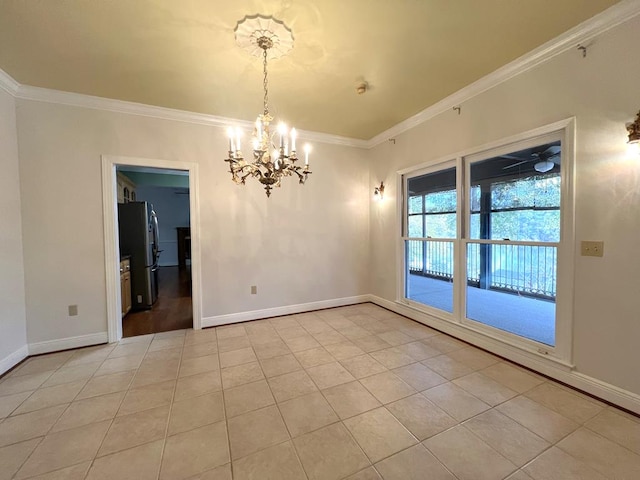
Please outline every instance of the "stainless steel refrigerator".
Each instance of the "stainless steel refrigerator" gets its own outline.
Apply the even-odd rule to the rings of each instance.
[[[121,256],[130,255],[132,296],[132,309],[150,309],[157,299],[158,295],[158,275],[159,239],[158,220],[151,204],[147,202],[131,202],[118,205],[119,242]]]

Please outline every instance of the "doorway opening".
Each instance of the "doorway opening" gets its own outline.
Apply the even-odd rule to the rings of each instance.
[[[121,260],[121,279],[122,335],[126,337],[190,328],[193,324],[191,286],[189,171],[125,165],[117,165],[116,170],[118,198],[118,236]]]
[[[192,163],[122,157],[103,156],[103,196],[105,231],[105,259],[107,278],[107,306],[109,341],[114,342],[122,338],[189,328],[199,329],[201,323],[199,246],[197,188],[197,165]]]

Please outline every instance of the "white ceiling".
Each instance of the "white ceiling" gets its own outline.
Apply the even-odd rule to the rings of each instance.
[[[613,0],[179,0],[0,0],[0,68],[22,84],[252,121],[262,108],[262,61],[236,46],[234,36],[236,23],[249,14],[275,15],[294,31],[294,47],[288,56],[269,63],[270,105],[273,116],[301,129],[367,140],[617,3]],[[369,92],[357,96],[356,85],[363,80],[370,84]]]

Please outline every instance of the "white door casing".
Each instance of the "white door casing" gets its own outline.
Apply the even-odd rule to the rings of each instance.
[[[117,215],[117,195],[116,166],[121,165],[173,169],[188,171],[189,175],[190,210],[191,254],[193,329],[201,329],[202,314],[201,281],[201,261],[199,221],[198,167],[197,163],[121,156],[102,155],[102,180],[106,289],[108,339],[109,343],[119,341],[122,337],[120,276],[119,267],[120,254],[117,239],[118,220]]]

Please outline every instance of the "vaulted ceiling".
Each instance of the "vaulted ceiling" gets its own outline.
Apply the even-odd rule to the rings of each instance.
[[[289,56],[269,62],[270,104],[273,115],[302,129],[362,139],[371,138],[613,5],[616,0],[178,0],[0,0],[0,68],[22,84],[252,121],[262,108],[262,67],[260,58],[253,57],[236,45],[234,35],[235,24],[249,14],[274,15],[292,29],[295,41]],[[366,81],[370,88],[363,96],[356,93],[356,84]]]

